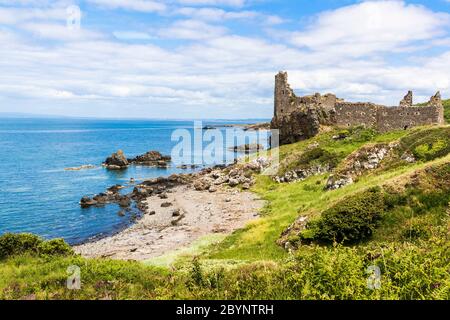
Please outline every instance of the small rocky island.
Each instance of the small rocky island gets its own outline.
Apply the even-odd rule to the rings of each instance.
[[[103,165],[106,169],[113,170],[122,170],[127,168],[131,164],[138,165],[153,166],[161,168],[167,168],[171,160],[171,156],[166,156],[157,151],[150,151],[142,155],[139,155],[134,158],[127,159],[123,151],[119,150],[110,156],[104,161]]]

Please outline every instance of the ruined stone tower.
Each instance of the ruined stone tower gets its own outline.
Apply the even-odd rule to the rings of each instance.
[[[389,107],[366,102],[362,103],[356,103],[346,102],[332,94],[321,95],[317,93],[309,96],[297,97],[288,82],[288,76],[286,72],[279,72],[275,77],[274,106],[274,116],[271,123],[271,128],[279,130],[280,144],[290,143],[309,138],[317,134],[322,126],[348,127],[357,126],[371,127],[381,132],[408,128],[421,125],[444,124],[444,110],[440,93],[436,93],[425,106],[413,106],[413,94],[410,90],[397,107]]]
[[[275,81],[274,104],[275,105],[274,112],[274,116],[276,117],[283,114],[292,112],[291,107],[292,98],[294,95],[293,91],[288,83],[288,79],[287,72],[279,72],[275,77]]]

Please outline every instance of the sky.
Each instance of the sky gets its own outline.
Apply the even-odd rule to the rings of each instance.
[[[416,102],[425,102],[439,89],[444,97],[450,98],[450,0],[401,1],[301,0],[292,1],[284,0],[0,0],[0,112],[109,118],[224,119],[271,118],[273,113],[274,75],[281,70],[288,71],[290,84],[298,95],[330,92],[349,101],[369,101],[396,106],[408,90],[414,90]]]

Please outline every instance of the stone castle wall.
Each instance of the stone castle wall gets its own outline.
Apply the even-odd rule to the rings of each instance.
[[[280,130],[280,144],[290,143],[312,137],[318,133],[321,125],[329,125],[339,127],[345,127],[362,126],[374,128],[381,132],[408,128],[416,126],[432,124],[444,124],[443,106],[439,92],[431,98],[426,106],[413,106],[413,95],[410,90],[397,107],[390,107],[369,103],[358,103],[346,102],[332,94],[321,95],[317,93],[311,96],[297,97],[289,84],[286,72],[280,72],[275,78],[274,116],[271,123],[271,127]]]

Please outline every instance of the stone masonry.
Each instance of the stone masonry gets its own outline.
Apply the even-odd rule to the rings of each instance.
[[[444,112],[440,92],[436,93],[425,106],[413,106],[413,94],[410,90],[397,107],[389,107],[368,102],[360,103],[346,102],[332,94],[322,95],[318,93],[310,96],[297,97],[288,82],[287,72],[280,72],[275,77],[274,108],[274,116],[271,122],[271,128],[280,130],[280,144],[291,143],[309,138],[318,134],[321,126],[349,127],[356,126],[362,126],[374,128],[381,132],[386,132],[391,130],[406,129],[415,126],[437,124],[444,124]]]

